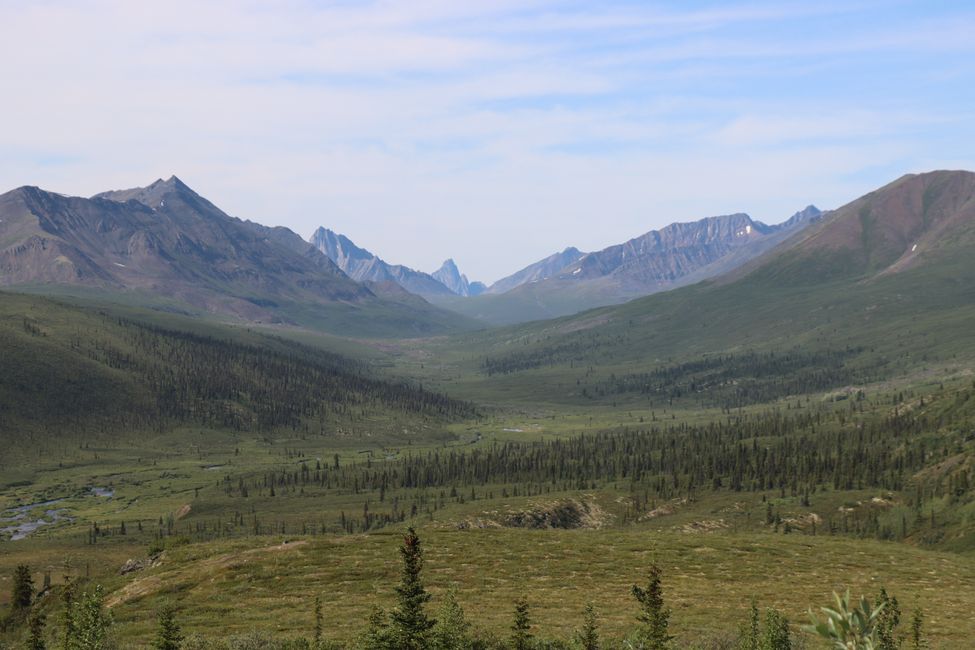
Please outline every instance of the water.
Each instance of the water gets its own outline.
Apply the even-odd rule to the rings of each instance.
[[[73,521],[65,508],[53,508],[49,507],[66,500],[63,497],[8,509],[3,517],[0,517],[0,524],[8,523],[13,525],[0,528],[0,538],[9,535],[9,541],[17,541],[27,537],[42,527],[52,525],[62,521]],[[113,498],[115,494],[114,489],[106,487],[91,487],[88,496],[106,498]],[[39,509],[44,509],[42,514],[38,515],[35,511]]]
[[[17,507],[9,510],[10,516],[0,517],[0,522],[14,523],[14,525],[0,528],[0,536],[10,535],[10,541],[17,541],[25,538],[43,526],[56,524],[60,521],[69,521],[73,519],[66,515],[66,510],[62,508],[47,508],[64,500],[65,499],[55,499]],[[46,508],[41,516],[32,519],[33,511],[40,508]]]

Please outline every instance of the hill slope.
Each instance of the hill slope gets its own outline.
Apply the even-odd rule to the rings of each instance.
[[[727,382],[732,394],[742,394],[745,380],[757,382],[780,395],[790,394],[784,377],[817,377],[818,390],[905,376],[940,362],[964,372],[975,359],[975,242],[975,174],[968,172],[934,172],[903,178],[833,212],[816,225],[725,278],[554,321],[523,325],[464,339],[461,347],[468,359],[472,349],[483,352],[468,368],[481,374],[469,390],[490,381],[495,392],[510,384],[528,400],[543,394],[558,401],[584,402],[600,395],[612,400],[642,395],[653,378],[646,373],[664,373],[670,386],[683,385],[682,391],[701,392],[714,381]],[[777,353],[796,355],[753,361],[748,355]],[[835,367],[836,373],[821,374],[826,367]],[[552,387],[563,381],[561,392]]]
[[[422,308],[382,299],[346,276],[337,266],[285,228],[272,229],[232,218],[174,177],[141,188],[103,193],[91,198],[69,197],[28,186],[0,195],[0,285],[53,293],[76,293],[152,305],[183,305],[202,313],[260,322],[303,324],[339,331],[352,330],[360,334],[436,333],[471,324],[428,306]]]
[[[115,443],[130,432],[166,430],[186,425],[236,431],[304,430],[322,434],[354,422],[397,415],[401,423],[416,419],[440,420],[469,415],[470,406],[404,383],[382,380],[360,362],[281,339],[170,316],[164,326],[119,317],[34,296],[0,293],[0,413],[0,438],[12,443],[24,434],[57,435],[62,441],[71,436],[102,433]]]

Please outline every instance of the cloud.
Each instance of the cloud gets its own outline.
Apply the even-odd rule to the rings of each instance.
[[[493,280],[569,244],[591,250],[672,222],[745,209],[766,220],[782,219],[810,201],[829,208],[917,166],[971,160],[973,75],[971,12],[874,3],[646,3],[381,1],[252,3],[6,2],[0,1],[5,37],[0,43],[5,100],[0,106],[0,187],[35,184],[78,195],[144,183],[175,173],[235,216],[293,228],[305,236],[321,224],[344,232],[389,260],[430,270],[452,256],[471,278]]]

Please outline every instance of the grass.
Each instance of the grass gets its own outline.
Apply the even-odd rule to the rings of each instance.
[[[975,599],[975,560],[954,554],[914,549],[897,544],[832,537],[723,532],[688,533],[641,530],[602,531],[447,530],[426,527],[420,530],[426,552],[424,575],[435,608],[444,592],[453,586],[470,617],[489,631],[506,635],[515,598],[527,593],[537,634],[568,637],[588,600],[596,602],[605,636],[620,636],[634,624],[637,607],[629,592],[631,585],[645,583],[648,564],[656,561],[663,570],[666,603],[673,609],[672,630],[682,640],[736,630],[754,596],[760,606],[780,608],[794,624],[806,622],[808,607],[829,604],[831,591],[847,589],[874,596],[882,586],[898,597],[905,612],[922,607],[931,639],[938,648],[965,648],[975,632],[970,606]],[[334,537],[294,537],[195,544],[167,551],[158,566],[127,576],[107,578],[109,599],[122,641],[145,642],[152,633],[154,614],[164,602],[179,601],[184,630],[210,634],[214,621],[220,621],[221,635],[253,630],[310,636],[314,596],[323,595],[329,638],[347,640],[360,631],[373,604],[392,606],[399,567],[396,530],[366,535]]]

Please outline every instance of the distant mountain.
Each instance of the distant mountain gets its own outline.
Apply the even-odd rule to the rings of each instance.
[[[470,283],[465,275],[461,274],[453,259],[447,259],[438,270],[431,275],[450,290],[453,294],[461,296],[474,296],[484,292],[486,288],[484,284],[479,282]]]
[[[744,213],[705,218],[695,222],[672,224],[660,230],[655,230],[621,244],[584,256],[561,271],[557,277],[564,280],[583,281],[609,277],[622,295],[644,295],[685,283],[686,277],[697,281],[716,275],[708,268],[731,254],[741,251],[735,258],[742,263],[768,249],[769,239],[776,243],[782,239],[773,235],[788,235],[819,217],[822,213],[812,205],[778,226],[770,226],[752,219]]]
[[[354,280],[361,282],[370,282],[379,283],[394,282],[411,293],[422,296],[453,295],[453,291],[431,275],[400,265],[391,265],[367,250],[359,247],[345,236],[324,228],[320,228],[312,235],[311,243]]]
[[[521,270],[497,281],[488,288],[487,293],[494,294],[504,293],[524,284],[541,281],[556,275],[561,271],[584,256],[584,253],[573,247],[569,247],[561,252],[554,254],[528,266]]]
[[[603,388],[614,400],[627,390],[638,394],[657,379],[643,372],[669,358],[712,360],[753,350],[784,352],[795,357],[784,365],[777,356],[778,372],[794,363],[792,381],[783,383],[782,394],[797,394],[814,385],[820,389],[870,383],[916,371],[927,379],[932,368],[949,368],[963,378],[969,374],[975,350],[975,172],[937,171],[905,176],[828,213],[762,255],[713,280],[565,318],[493,332],[464,341],[465,349],[481,349],[496,367],[521,369],[545,368],[546,380],[559,374],[552,368],[589,368],[585,376],[613,377]],[[849,374],[826,380],[829,355],[845,355],[835,367]],[[691,380],[688,391],[697,386],[728,384],[727,375]],[[510,385],[523,392],[534,383],[517,376]],[[734,399],[755,399],[743,381]],[[751,377],[760,377],[764,370],[750,368]],[[811,373],[798,382],[799,372]],[[499,393],[509,389],[492,385]]]
[[[822,213],[814,206],[809,206],[781,224],[769,226],[742,213],[706,218],[692,223],[676,223],[600,251],[584,254],[573,248],[552,256],[500,281],[489,289],[489,294],[470,301],[437,298],[436,303],[465,315],[497,324],[503,324],[558,317],[594,307],[620,303],[635,298],[693,283],[727,273],[761,255],[821,218]],[[556,270],[563,259],[571,261]]]
[[[363,334],[426,333],[444,331],[461,322],[427,304],[427,314],[412,304],[383,299],[345,275],[337,266],[294,233],[284,228],[270,228],[230,217],[175,177],[143,187],[102,193],[91,198],[69,197],[32,187],[21,187],[0,196],[0,286],[14,286],[33,291],[92,294],[152,306],[186,306],[204,313],[223,314],[251,321],[309,324],[332,330],[348,328]]]

